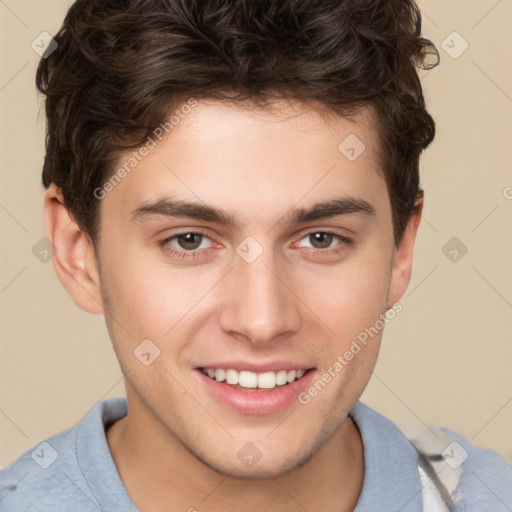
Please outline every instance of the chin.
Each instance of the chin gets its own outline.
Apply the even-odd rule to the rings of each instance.
[[[262,479],[277,478],[292,472],[308,462],[316,452],[323,441],[310,446],[306,452],[303,447],[300,452],[293,453],[285,452],[280,453],[275,451],[272,452],[272,457],[267,457],[250,442],[245,444],[241,449],[236,451],[234,456],[228,455],[230,460],[223,459],[221,454],[216,458],[202,454],[194,453],[195,457],[201,462],[211,469],[221,474],[232,478],[253,479]]]

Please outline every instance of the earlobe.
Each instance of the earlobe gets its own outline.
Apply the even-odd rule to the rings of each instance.
[[[103,314],[103,308],[100,290],[98,268],[93,246],[88,236],[80,230],[65,206],[62,194],[53,183],[46,192],[44,202],[44,211],[46,232],[49,239],[55,248],[53,258],[54,268],[59,279],[68,292],[75,303],[82,309],[93,314]]]
[[[412,270],[413,251],[416,235],[420,224],[423,206],[423,196],[416,201],[415,207],[410,217],[402,238],[398,245],[395,249],[388,296],[387,307],[388,309],[401,299],[409,284]]]

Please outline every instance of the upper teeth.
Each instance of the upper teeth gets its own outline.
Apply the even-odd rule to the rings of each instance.
[[[282,385],[293,382],[294,380],[299,379],[306,373],[306,370],[281,370],[276,372],[272,371],[261,373],[257,373],[249,371],[239,371],[232,369],[227,369],[203,368],[202,372],[218,382],[226,381],[227,384],[238,385],[248,388],[258,388],[271,389],[278,385]]]

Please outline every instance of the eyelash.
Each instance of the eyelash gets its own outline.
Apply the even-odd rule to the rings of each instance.
[[[174,248],[175,247],[170,248],[170,242],[180,236],[188,234],[194,234],[203,236],[209,239],[210,238],[205,232],[199,231],[187,231],[175,234],[161,241],[160,244],[166,251],[170,255],[182,259],[191,258],[191,259],[202,256],[206,253],[208,255],[212,253],[215,249],[211,249],[211,248],[198,250],[198,249],[187,251]],[[348,245],[352,244],[352,240],[338,233],[329,231],[315,230],[307,233],[299,239],[299,241],[312,235],[317,233],[321,233],[327,235],[331,235],[336,238],[341,242],[332,248],[326,249],[320,249],[310,248],[309,253],[314,255],[329,256],[335,255],[341,252],[344,244]]]

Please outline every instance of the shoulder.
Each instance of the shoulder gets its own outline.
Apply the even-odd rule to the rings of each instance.
[[[413,473],[417,476],[424,454],[434,470],[431,475],[436,477],[436,485],[442,484],[451,496],[454,512],[510,512],[512,508],[512,468],[503,457],[494,451],[476,446],[459,433],[447,428],[439,428],[422,425],[417,428],[405,431],[399,428],[396,424],[365,404],[357,402],[350,413],[360,430],[365,444],[365,456],[370,464],[377,464],[381,473],[400,473],[401,482]],[[425,491],[423,481],[418,492]],[[435,482],[429,482],[432,488]],[[395,469],[391,470],[390,463]]]
[[[78,468],[75,455],[76,427],[72,427],[48,438],[42,442],[26,451],[4,469],[0,470],[0,510],[7,512],[16,512],[24,510],[36,510],[41,511],[52,510],[58,512],[62,510],[56,502],[56,497],[58,492],[60,504],[68,510],[70,504],[76,503],[77,509],[87,511],[96,509],[88,495],[88,490]]]
[[[5,512],[15,512],[29,510],[60,512],[69,511],[72,506],[75,511],[86,512],[99,510],[98,503],[84,476],[77,453],[78,436],[89,438],[92,451],[97,440],[104,436],[104,419],[115,410],[119,414],[123,409],[122,399],[114,399],[96,403],[82,420],[73,427],[62,431],[33,446],[0,471],[0,511]]]
[[[512,468],[502,456],[492,450],[472,445],[463,435],[447,428],[441,428],[443,432],[449,436],[453,443],[446,448],[444,455],[444,459],[447,464],[455,465],[460,464],[462,470],[458,485],[454,494],[454,501],[456,506],[458,505],[457,511],[476,510],[480,512],[509,512],[512,508]]]

